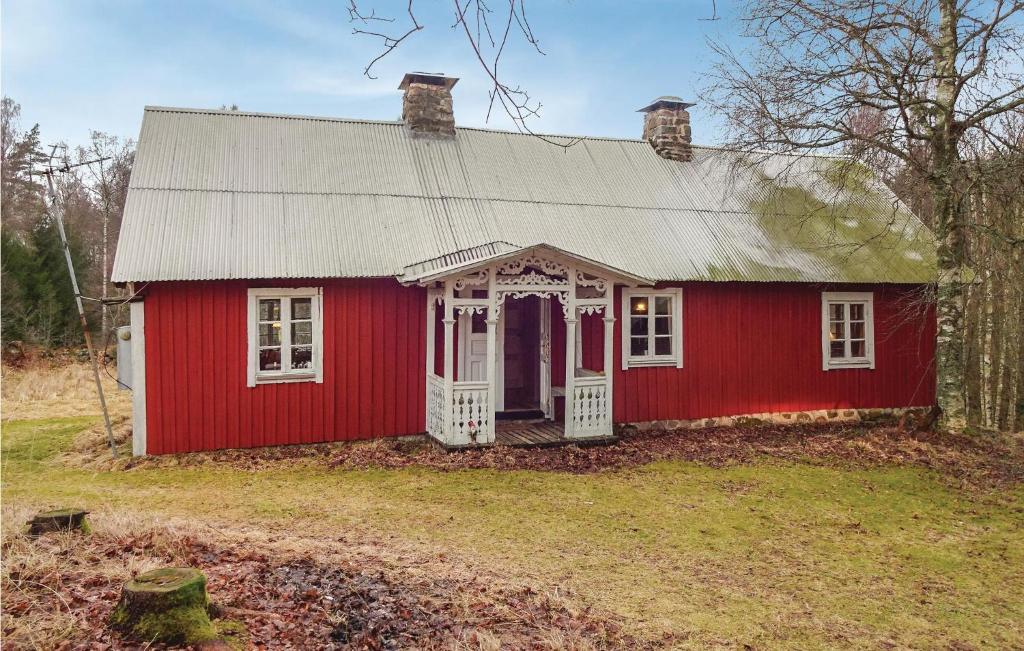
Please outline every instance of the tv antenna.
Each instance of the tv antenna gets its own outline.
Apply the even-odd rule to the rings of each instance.
[[[62,144],[52,145],[47,165],[36,172],[46,177],[48,192],[47,212],[57,225],[71,282],[96,388],[102,410],[109,447],[114,458],[118,456],[106,401],[99,373],[98,362],[88,325],[83,304],[83,297],[77,279],[63,220],[63,211],[59,203],[53,177],[58,174],[68,174],[73,169],[106,160],[110,157],[103,157],[71,164],[67,155],[67,146]],[[57,150],[61,150],[62,154],[58,161]]]

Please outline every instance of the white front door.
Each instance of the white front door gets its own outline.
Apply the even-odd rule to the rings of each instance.
[[[482,312],[474,314],[463,314],[459,316],[459,372],[458,377],[460,381],[487,381],[487,335],[486,316]]]

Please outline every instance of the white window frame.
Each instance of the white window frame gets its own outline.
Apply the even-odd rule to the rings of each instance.
[[[821,340],[822,368],[826,371],[831,370],[855,368],[875,369],[873,292],[821,292]],[[830,321],[829,304],[844,304],[844,329],[847,353],[850,346],[850,303],[862,303],[865,307],[865,355],[861,357],[846,357],[837,359],[830,357]]]
[[[323,348],[322,287],[306,287],[304,288],[249,288],[248,293],[247,337],[248,343],[247,386],[253,387],[259,384],[294,382],[323,382]],[[282,345],[282,367],[290,363],[290,300],[294,298],[310,298],[313,345],[312,369],[259,371],[259,356],[258,326],[259,314],[258,305],[260,299],[281,299]]]
[[[683,293],[681,288],[654,289],[650,288],[624,288],[622,292],[621,313],[621,341],[622,369],[626,370],[630,368],[662,366],[673,366],[683,369],[683,328],[682,317]],[[648,317],[651,321],[648,330],[648,337],[652,339],[649,349],[650,354],[643,356],[634,356],[630,354],[631,346],[631,320],[630,305],[631,299],[638,296],[647,297],[650,306]],[[653,351],[654,323],[654,301],[655,297],[667,297],[671,298],[672,334],[672,353],[668,355],[655,355]]]

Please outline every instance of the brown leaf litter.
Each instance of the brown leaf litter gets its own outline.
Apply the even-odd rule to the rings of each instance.
[[[540,593],[528,587],[503,586],[485,577],[407,572],[355,553],[346,558],[333,554],[285,554],[250,540],[211,538],[152,528],[124,534],[95,533],[86,537],[56,533],[33,540],[19,533],[3,537],[4,648],[111,649],[140,648],[109,631],[104,625],[126,579],[150,567],[164,565],[192,565],[206,572],[215,625],[227,630],[236,647],[275,649],[401,649],[580,648],[584,649],[655,648],[669,641],[648,642],[627,635],[617,620],[577,606],[561,595]]]
[[[496,446],[449,453],[424,441],[391,438],[365,442],[326,443],[241,450],[223,450],[112,461],[103,444],[101,429],[90,430],[91,444],[75,443],[77,459],[64,458],[68,463],[99,469],[125,469],[150,467],[227,465],[240,470],[259,470],[289,463],[316,463],[342,469],[391,469],[418,467],[447,471],[472,469],[549,471],[582,474],[635,467],[657,461],[686,461],[717,467],[768,458],[812,464],[866,466],[910,464],[928,468],[965,487],[991,487],[1024,482],[1024,434],[977,434],[904,432],[895,427],[842,424],[813,424],[796,426],[768,425],[640,432],[626,426],[620,430],[620,440],[609,445],[586,447],[571,445],[554,448],[519,448]]]

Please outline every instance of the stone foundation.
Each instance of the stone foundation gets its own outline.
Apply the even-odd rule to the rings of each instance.
[[[745,426],[843,423],[895,423],[904,413],[920,414],[929,411],[931,407],[919,406],[905,408],[837,409],[774,413],[763,413],[684,420],[661,420],[631,423],[627,424],[641,431],[714,428],[712,427],[741,427]]]

